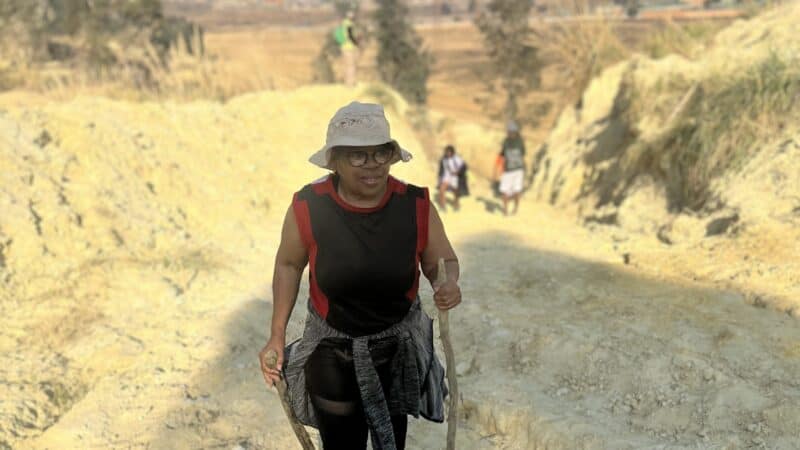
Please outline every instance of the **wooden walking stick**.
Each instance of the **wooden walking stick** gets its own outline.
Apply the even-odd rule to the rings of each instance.
[[[289,403],[287,388],[287,384],[281,375],[279,380],[276,385],[283,408],[296,436],[304,450],[316,450],[306,430],[296,417]],[[277,353],[273,350],[269,350],[266,355],[266,363],[269,368],[275,369],[277,365]]]
[[[449,311],[445,310],[439,310],[437,307],[439,322],[440,337],[445,355],[446,359],[446,375],[449,389],[448,414],[447,450],[454,450],[456,436],[458,417],[457,413],[458,399],[458,390],[456,376],[456,366],[454,354],[449,331]],[[444,258],[439,258],[437,265],[437,274],[433,286],[437,289],[447,281]]]

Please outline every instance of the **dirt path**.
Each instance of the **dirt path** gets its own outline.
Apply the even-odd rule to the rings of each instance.
[[[742,295],[674,281],[670,267],[663,267],[666,277],[652,277],[625,267],[612,242],[601,240],[584,229],[573,226],[544,205],[526,204],[520,215],[501,222],[471,220],[467,214],[447,223],[457,234],[465,272],[464,284],[469,301],[460,312],[464,324],[456,335],[467,346],[461,352],[469,362],[462,378],[468,419],[485,434],[497,433],[499,448],[798,448],[800,444],[800,384],[793,375],[800,369],[800,332],[797,321],[785,314],[746,306]]]
[[[463,395],[461,449],[594,448],[798,448],[800,392],[800,332],[796,322],[784,314],[745,305],[740,296],[646,277],[622,266],[612,244],[596,238],[542,204],[524,203],[518,216],[506,218],[485,212],[485,195],[468,200],[460,213],[445,213],[446,224],[463,262],[465,304],[454,313],[453,323]],[[278,234],[275,220],[263,229],[261,246],[235,266],[197,277],[191,289],[178,298],[153,274],[142,273],[126,280],[128,295],[138,285],[140,302],[111,299],[95,312],[103,324],[66,350],[65,357],[82,365],[83,382],[94,387],[40,437],[19,448],[195,448],[288,449],[295,445],[274,393],[265,389],[254,357],[265,339],[265,325],[271,310],[268,273]],[[414,421],[410,430],[409,449],[437,448],[444,440],[445,427]],[[115,365],[114,375],[89,381],[93,366]],[[298,335],[304,307],[297,306],[290,333]]]

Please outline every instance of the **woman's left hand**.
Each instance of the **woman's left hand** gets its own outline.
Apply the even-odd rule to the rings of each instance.
[[[452,280],[448,280],[434,291],[434,301],[438,309],[445,311],[457,306],[461,301],[461,291],[456,281]]]

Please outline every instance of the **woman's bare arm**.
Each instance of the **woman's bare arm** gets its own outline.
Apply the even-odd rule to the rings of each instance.
[[[273,297],[273,312],[271,328],[271,334],[276,335],[285,334],[286,326],[296,301],[299,285],[303,271],[308,261],[307,251],[301,239],[299,229],[291,206],[286,215],[283,226],[280,244],[276,255],[272,285]]]
[[[432,285],[437,275],[437,262],[442,257],[445,261],[447,280],[442,286],[434,286],[435,292],[434,299],[439,309],[450,309],[461,302],[461,293],[457,283],[460,275],[459,262],[445,231],[443,223],[436,209],[432,203],[430,207],[428,230],[428,243],[422,254],[422,272]]]
[[[273,296],[273,309],[270,338],[260,353],[261,366],[266,382],[271,385],[279,379],[279,373],[283,364],[286,328],[291,314],[295,304],[303,271],[308,261],[307,250],[303,244],[293,211],[291,206],[286,214],[283,225],[279,247],[276,255],[272,286]],[[270,349],[278,354],[277,369],[272,369],[267,366],[265,356]]]

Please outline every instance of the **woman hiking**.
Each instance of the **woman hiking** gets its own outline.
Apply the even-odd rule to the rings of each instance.
[[[382,106],[354,102],[338,110],[329,123],[325,146],[309,158],[312,163],[332,172],[299,190],[294,196],[285,218],[273,276],[273,311],[270,337],[260,356],[262,370],[268,385],[277,382],[282,372],[287,384],[292,410],[300,422],[319,429],[324,449],[365,449],[369,433],[374,450],[405,449],[408,414],[441,423],[444,418],[444,371],[433,351],[432,320],[421,310],[418,292],[420,272],[431,282],[437,277],[437,260],[445,259],[447,280],[435,290],[434,300],[439,310],[449,310],[461,302],[458,261],[435,208],[431,206],[427,189],[402,182],[388,174],[393,163],[410,161],[411,155],[392,138]],[[307,264],[309,268],[309,312],[302,338],[286,347],[286,326],[295,304],[301,276]],[[277,369],[270,369],[265,356],[274,350],[278,355]]]

